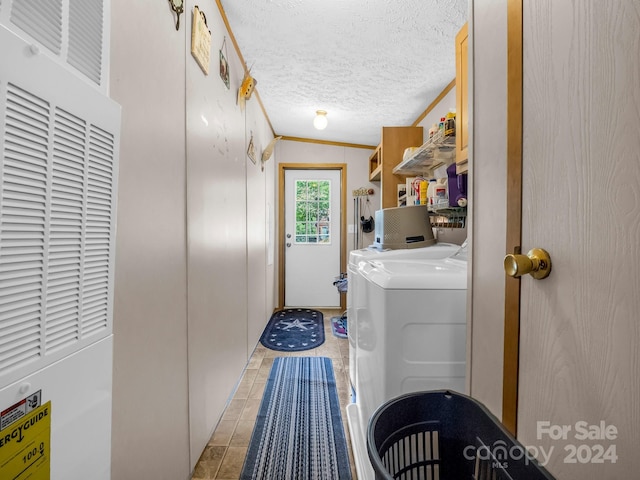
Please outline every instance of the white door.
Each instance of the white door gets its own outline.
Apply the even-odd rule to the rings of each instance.
[[[525,444],[552,450],[548,467],[558,479],[628,479],[640,476],[640,292],[640,162],[640,2],[587,0],[576,2],[541,1],[524,3],[523,49],[523,252],[535,246],[550,251],[553,271],[547,279],[538,281],[526,275],[521,281],[521,315],[518,437]]]
[[[333,282],[340,273],[340,247],[341,243],[340,220],[340,200],[341,172],[337,170],[286,169],[285,177],[285,305],[303,307],[340,307],[340,295]]]

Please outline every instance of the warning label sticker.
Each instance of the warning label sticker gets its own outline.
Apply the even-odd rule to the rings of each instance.
[[[23,417],[28,413],[41,406],[41,389],[33,394],[23,399],[15,404],[0,412],[0,431],[6,428],[16,421]]]

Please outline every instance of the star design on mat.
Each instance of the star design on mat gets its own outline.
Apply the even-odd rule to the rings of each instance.
[[[307,326],[310,325],[314,325],[314,321],[300,321],[302,320],[296,318],[292,321],[283,321],[281,322],[283,326],[282,329],[285,330],[290,330],[290,329],[295,327],[300,329],[304,331],[308,330]]]

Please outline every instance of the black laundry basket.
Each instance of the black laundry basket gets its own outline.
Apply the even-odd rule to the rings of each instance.
[[[435,480],[549,480],[554,478],[546,471],[482,404],[468,396],[448,391],[429,391],[407,394],[393,399],[378,408],[369,422],[367,436],[367,449],[377,480],[401,479],[406,480],[430,479]]]

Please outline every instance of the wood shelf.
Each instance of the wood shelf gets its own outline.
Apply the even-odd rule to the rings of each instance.
[[[381,181],[382,164],[381,151],[381,146],[379,145],[372,154],[369,158],[369,177],[370,181]]]
[[[370,181],[380,181],[381,179],[382,165],[378,165],[374,170],[370,172]]]

